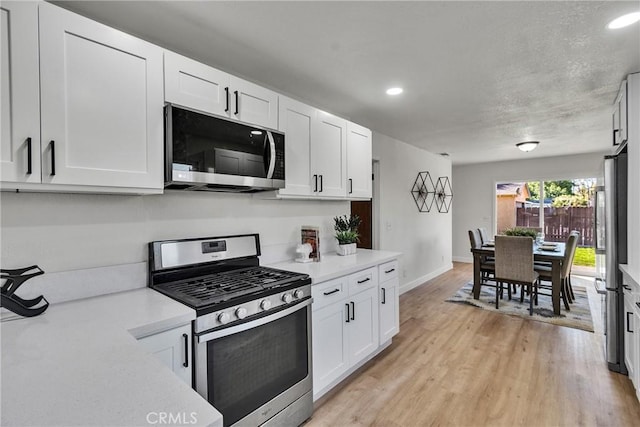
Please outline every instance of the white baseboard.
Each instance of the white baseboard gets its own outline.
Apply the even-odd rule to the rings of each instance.
[[[399,289],[399,293],[400,295],[428,281],[454,268],[451,262],[450,264],[446,265],[439,269],[421,277],[410,282],[401,285]]]
[[[469,263],[473,263],[473,257],[461,257],[453,256],[452,259],[452,261],[456,262]]]

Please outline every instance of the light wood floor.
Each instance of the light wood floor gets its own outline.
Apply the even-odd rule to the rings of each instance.
[[[628,377],[607,370],[602,348],[601,325],[592,333],[514,317],[443,301],[472,278],[471,264],[454,263],[454,269],[400,296],[400,332],[393,340],[393,344],[348,380],[317,408],[307,426],[334,426],[357,425],[400,426],[447,425],[466,426],[503,425],[553,426],[566,425],[640,426],[640,407]],[[599,313],[593,313],[595,323],[599,321]]]

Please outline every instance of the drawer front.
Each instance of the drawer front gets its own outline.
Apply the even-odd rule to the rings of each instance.
[[[354,295],[360,292],[370,288],[377,287],[378,283],[377,270],[376,266],[368,269],[352,274],[348,276],[349,280],[349,295]]]
[[[348,282],[347,277],[343,277],[335,279],[312,286],[312,292],[313,302],[312,306],[314,311],[345,298],[348,294]]]
[[[381,283],[394,278],[398,278],[398,261],[394,260],[389,262],[379,265],[379,279]]]

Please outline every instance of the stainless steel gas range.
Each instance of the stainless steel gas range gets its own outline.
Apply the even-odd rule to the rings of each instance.
[[[157,241],[149,243],[149,286],[154,289],[196,310],[197,317],[193,325],[193,387],[223,415],[224,426],[299,425],[312,415],[311,336],[311,280],[307,275],[259,266],[260,244],[258,234],[208,238]]]

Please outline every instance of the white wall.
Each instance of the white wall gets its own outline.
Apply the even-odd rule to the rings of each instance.
[[[603,173],[603,156],[607,153],[589,153],[576,155],[513,161],[453,166],[453,191],[455,203],[455,208],[453,212],[453,261],[461,261],[472,262],[472,257],[469,251],[469,243],[468,230],[474,228],[485,227],[491,232],[495,232],[495,185],[499,182],[542,180],[554,180],[580,178],[600,178]]]
[[[380,160],[380,249],[402,252],[400,284],[402,293],[452,268],[451,259],[451,241],[452,211],[458,208],[455,196],[449,213],[439,213],[435,205],[428,214],[419,212],[410,192],[418,173],[422,171],[429,171],[435,183],[438,177],[445,176],[451,178],[451,163],[449,159],[431,153],[378,133],[373,132],[373,157]]]
[[[141,196],[3,192],[0,196],[1,230],[0,262],[3,268],[14,268],[37,264],[48,273],[141,262],[147,261],[147,243],[154,240],[195,237],[204,237],[246,233],[260,233],[264,264],[295,258],[295,247],[300,241],[300,226],[305,225],[321,226],[323,251],[334,250],[336,242],[333,236],[333,217],[350,212],[349,202],[265,200],[245,194],[208,193],[204,192],[175,192],[154,196]]]

